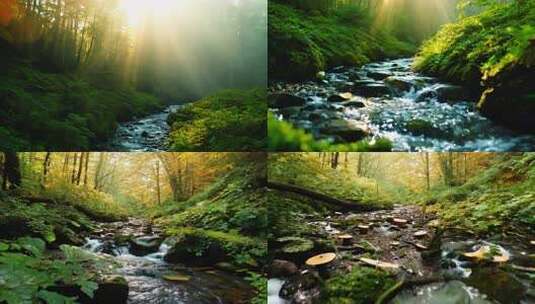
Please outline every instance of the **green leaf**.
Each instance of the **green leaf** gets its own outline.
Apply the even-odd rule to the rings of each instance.
[[[74,299],[75,298],[70,298],[57,293],[44,290],[42,290],[37,293],[37,297],[45,301],[45,303],[50,304],[65,304],[76,303]]]
[[[0,243],[0,252],[5,251],[7,251],[9,249],[9,245],[5,243],[1,242]]]
[[[45,231],[43,234],[43,236],[47,243],[51,243],[55,241],[56,240],[56,236],[54,232],[52,231]]]
[[[21,247],[33,255],[37,257],[41,256],[45,249],[46,244],[43,240],[38,238],[24,237],[25,238],[20,238],[16,241]]]
[[[82,292],[83,292],[92,299],[94,297],[94,293],[98,288],[98,284],[94,282],[90,281],[82,281],[78,283],[81,288]]]

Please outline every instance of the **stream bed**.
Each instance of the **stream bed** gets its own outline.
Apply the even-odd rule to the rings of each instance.
[[[359,258],[370,253],[361,249],[365,247],[373,250],[374,259],[399,266],[398,275],[410,280],[420,280],[424,283],[402,289],[389,303],[404,304],[522,304],[535,303],[535,246],[528,241],[529,234],[521,235],[517,230],[484,239],[457,231],[446,230],[440,238],[438,254],[430,258],[428,253],[433,242],[438,224],[435,218],[422,212],[419,207],[397,205],[394,209],[363,213],[336,213],[325,218],[311,220],[306,224],[318,227],[323,238],[331,239],[336,243],[336,235],[348,234],[353,237],[352,246],[336,244],[337,259],[336,269],[343,272],[357,265],[364,266]],[[268,304],[311,303],[318,294],[318,286],[313,286],[303,289],[305,280],[298,278],[311,270],[301,266],[299,274],[292,277],[271,277],[268,283]],[[483,248],[491,248],[494,256],[504,260],[497,262],[469,259],[464,254],[476,252]],[[405,223],[396,225],[396,221]]]
[[[128,304],[137,304],[153,303],[162,304],[234,304],[247,303],[253,293],[252,287],[239,276],[210,267],[196,268],[178,264],[169,264],[164,261],[164,257],[170,247],[166,240],[159,247],[157,251],[149,254],[143,254],[132,249],[128,242],[119,242],[120,238],[129,237],[140,238],[149,240],[161,238],[161,231],[152,227],[142,220],[131,219],[127,222],[108,223],[100,224],[96,234],[88,238],[83,248],[91,252],[110,257],[119,265],[115,273],[122,276],[127,280],[129,287]],[[169,275],[178,276],[180,280],[167,280],[162,277]]]
[[[161,112],[153,114],[143,118],[136,120],[120,124],[111,142],[111,150],[138,152],[151,152],[166,151],[167,139],[170,129],[167,120],[169,114],[179,109],[183,105],[171,105]]]
[[[407,58],[368,64],[360,68],[338,67],[326,73],[321,81],[312,81],[294,84],[284,83],[273,83],[270,87],[271,96],[270,105],[271,111],[280,119],[288,121],[312,134],[316,139],[324,139],[334,143],[352,142],[365,138],[387,138],[391,140],[395,151],[529,151],[535,148],[535,135],[520,134],[494,123],[480,114],[476,109],[475,100],[462,87],[442,82],[435,78],[424,76],[411,70],[413,59]]]

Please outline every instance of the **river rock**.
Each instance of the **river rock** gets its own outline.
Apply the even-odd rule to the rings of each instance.
[[[514,275],[495,267],[474,267],[471,275],[466,279],[466,283],[477,288],[480,292],[485,294],[496,300],[500,303],[521,303],[521,300],[526,292],[526,288],[524,286]]]
[[[142,256],[157,252],[162,242],[161,238],[157,236],[143,236],[145,237],[140,237],[130,240],[130,252],[135,255]]]
[[[68,297],[73,297],[77,298],[77,303],[86,304],[126,304],[128,300],[129,287],[125,277],[114,275],[102,278],[98,284],[98,287],[94,294],[93,298],[88,297],[81,289],[79,286],[65,285],[57,285],[47,288],[47,290],[61,294]]]
[[[395,76],[389,76],[384,80],[385,84],[391,87],[400,92],[406,91],[410,91],[413,85],[408,81]]]
[[[347,101],[353,98],[353,94],[348,92],[349,93],[341,93],[333,95],[331,95],[328,99],[329,102],[340,102]]]
[[[164,261],[171,263],[181,263],[193,266],[209,266],[214,265],[227,259],[227,256],[222,246],[217,242],[194,235],[186,235],[169,249],[168,253],[164,257]]]
[[[129,288],[128,283],[124,277],[120,276],[111,276],[104,278],[103,282],[99,284],[99,288],[95,291],[94,300],[95,303],[106,304],[127,303],[128,298]]]
[[[383,80],[391,75],[389,72],[377,71],[368,71],[367,74],[368,77],[378,80]]]
[[[445,84],[436,84],[427,89],[422,91],[415,99],[416,102],[423,102],[435,98],[440,102],[445,102],[452,103],[462,101],[466,99],[467,94],[465,90],[460,86]]]
[[[533,132],[535,129],[535,106],[535,95],[529,95],[529,94],[518,96],[512,98],[509,90],[502,88],[490,88],[485,91],[481,97],[477,106],[480,111],[487,117],[515,129],[522,131]]]
[[[352,101],[343,102],[342,105],[346,107],[358,108],[362,108],[366,107],[366,104],[362,101],[354,100],[350,100]]]
[[[376,97],[383,96],[391,94],[391,92],[390,88],[383,84],[379,83],[369,83],[371,84],[357,86],[353,87],[352,92],[353,93],[359,96],[368,97]]]
[[[339,136],[341,138],[345,141],[349,142],[353,142],[361,140],[370,134],[368,126],[363,122],[354,121],[350,121],[342,119],[337,119],[328,122],[322,127],[320,131],[324,134],[335,136]]]
[[[273,94],[268,97],[268,103],[270,107],[275,108],[276,108],[299,107],[305,105],[306,101],[305,99],[294,95],[286,94]]]
[[[284,260],[279,260],[275,259],[272,263],[269,269],[270,275],[273,277],[289,277],[297,273],[298,269],[296,265],[292,262]]]

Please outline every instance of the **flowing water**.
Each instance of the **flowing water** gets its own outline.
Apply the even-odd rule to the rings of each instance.
[[[253,292],[251,286],[241,278],[229,273],[210,268],[194,268],[176,264],[168,264],[163,259],[169,248],[168,242],[163,242],[157,252],[139,256],[133,254],[129,245],[125,243],[121,244],[115,241],[118,235],[125,236],[152,238],[159,238],[159,231],[155,228],[152,232],[143,221],[133,219],[126,223],[101,224],[97,234],[89,238],[83,248],[94,253],[111,255],[119,266],[116,271],[118,275],[124,276],[128,282],[129,288],[128,304],[137,304],[153,303],[164,304],[230,304],[247,303]],[[161,277],[167,274],[179,275],[188,277],[188,281],[179,282],[167,281]]]
[[[475,104],[463,88],[441,82],[437,79],[416,73],[411,70],[412,59],[399,59],[365,65],[361,68],[351,68],[339,67],[327,73],[322,81],[296,84],[276,83],[271,86],[272,93],[283,93],[300,97],[306,102],[299,106],[280,107],[271,109],[279,118],[292,122],[296,126],[309,132],[319,139],[324,139],[334,142],[344,142],[348,141],[333,134],[331,125],[335,122],[339,132],[340,120],[358,123],[373,138],[383,137],[392,140],[395,151],[527,151],[535,149],[535,136],[520,134],[494,123],[481,115],[475,108]],[[342,99],[335,96],[339,94],[343,94]]]
[[[150,115],[141,119],[124,123],[119,126],[113,139],[111,144],[112,150],[139,152],[162,151],[166,151],[167,139],[170,128],[167,122],[167,116],[178,109],[183,105],[171,105],[161,112]]]

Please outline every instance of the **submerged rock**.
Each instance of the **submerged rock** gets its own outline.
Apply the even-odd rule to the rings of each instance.
[[[385,96],[391,94],[391,89],[385,85],[380,83],[371,83],[369,84],[363,85],[359,85],[357,86],[352,89],[352,93],[353,93],[359,96],[368,97],[374,97]]]
[[[131,253],[138,256],[142,256],[147,255],[151,253],[157,252],[162,242],[161,238],[157,236],[143,236],[145,237],[140,237],[130,240],[130,249]]]
[[[363,122],[353,121],[349,121],[341,119],[337,119],[327,122],[321,129],[321,133],[329,135],[337,136],[348,142],[353,142],[361,140],[369,135],[370,133],[368,126]]]

